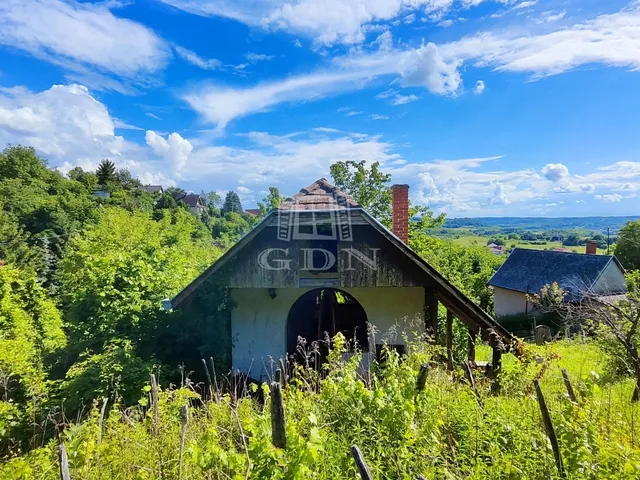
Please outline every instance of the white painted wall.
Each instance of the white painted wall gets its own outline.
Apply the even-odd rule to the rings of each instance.
[[[251,377],[258,379],[265,377],[267,372],[271,374],[276,368],[273,363],[286,354],[286,322],[289,311],[294,302],[303,294],[312,289],[276,289],[276,299],[269,298],[267,289],[243,289],[231,289],[231,296],[237,305],[232,314],[232,369],[248,372]],[[393,344],[405,344],[402,333],[406,331],[410,339],[415,332],[421,333],[424,329],[424,289],[420,287],[345,288],[363,307],[370,323],[374,324],[377,330],[376,343],[382,343],[383,338]]]
[[[618,266],[615,261],[611,260],[605,268],[593,287],[592,286],[594,293],[605,295],[620,293],[626,290],[626,283],[624,275]]]
[[[494,287],[494,306],[496,317],[523,313],[527,312],[527,302],[525,293],[496,287]],[[531,313],[531,306],[529,306],[529,313]]]

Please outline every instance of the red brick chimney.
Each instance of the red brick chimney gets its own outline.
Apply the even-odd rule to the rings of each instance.
[[[586,254],[589,255],[596,255],[597,253],[598,242],[593,240],[589,240],[586,244]]]
[[[408,198],[409,185],[403,184],[396,184],[391,187],[392,195],[392,232],[401,240],[405,243],[408,243],[409,219],[409,196]]]

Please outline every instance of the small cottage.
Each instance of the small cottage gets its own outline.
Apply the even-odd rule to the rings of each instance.
[[[532,309],[526,295],[539,293],[544,286],[555,283],[566,292],[566,300],[571,301],[578,301],[587,296],[597,295],[609,297],[622,295],[627,291],[623,267],[614,255],[596,255],[592,243],[587,246],[588,255],[570,252],[522,249],[516,248],[487,284],[494,289],[494,306],[497,317],[519,314],[533,314]]]
[[[506,330],[408,247],[409,205],[407,185],[393,185],[393,231],[389,231],[343,191],[321,179],[302,190],[264,218],[257,226],[174,298],[165,302],[165,308],[180,309],[186,306],[197,291],[217,285],[226,287],[235,304],[231,314],[231,334],[229,340],[233,369],[242,371],[258,379],[269,373],[273,362],[298,353],[301,342],[307,344],[341,332],[366,352],[374,352],[383,341],[402,352],[407,338],[438,330],[438,305],[443,305],[447,311],[447,342],[451,345],[451,324],[455,315],[469,327],[469,353],[473,358],[476,335],[490,342],[497,357],[509,348],[513,338]]]

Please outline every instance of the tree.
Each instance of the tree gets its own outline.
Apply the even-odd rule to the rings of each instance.
[[[576,246],[580,245],[580,238],[577,234],[573,233],[569,235],[568,235],[563,242],[562,242],[564,246]]]
[[[219,194],[217,192],[213,191],[205,192],[204,191],[200,194],[206,199],[207,206],[211,207],[218,208],[221,203],[221,198]]]
[[[99,185],[106,186],[108,183],[116,181],[116,169],[115,164],[111,161],[107,159],[103,159],[99,164],[96,173],[98,180]]]
[[[133,177],[129,170],[126,168],[121,168],[116,171],[114,181],[121,185],[122,187],[127,189],[136,188],[141,186],[141,182],[137,178]]]
[[[615,250],[615,255],[626,269],[631,270],[640,270],[640,220],[629,222],[620,230]]]
[[[84,185],[89,191],[93,191],[93,190],[98,183],[98,179],[95,173],[91,172],[86,172],[80,167],[75,167],[69,171],[67,175],[69,179],[77,181]]]
[[[222,214],[225,215],[232,212],[237,213],[243,213],[243,208],[240,199],[238,195],[235,191],[229,191],[226,196],[222,209]]]
[[[361,206],[366,209],[377,219],[387,227],[391,226],[392,204],[392,195],[388,184],[391,180],[391,175],[380,171],[380,162],[375,162],[368,168],[365,160],[359,162],[351,161],[340,161],[330,165],[330,172],[336,186],[344,190]]]
[[[262,215],[265,215],[272,210],[276,209],[285,201],[285,197],[281,195],[277,187],[269,187],[269,194],[262,199],[262,202],[257,203],[259,208],[260,208]]]

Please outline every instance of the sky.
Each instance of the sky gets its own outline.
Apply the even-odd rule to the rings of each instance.
[[[129,170],[146,184],[177,185],[192,192],[237,190],[246,208],[256,205],[273,185],[290,196],[320,177],[330,178],[329,165],[340,160],[379,162],[395,183],[409,183],[411,201],[452,217],[640,215],[640,1],[538,0],[105,0],[100,2],[61,0],[1,0],[0,5],[0,145],[31,145],[54,167],[66,172],[75,166],[93,170],[104,157]]]

